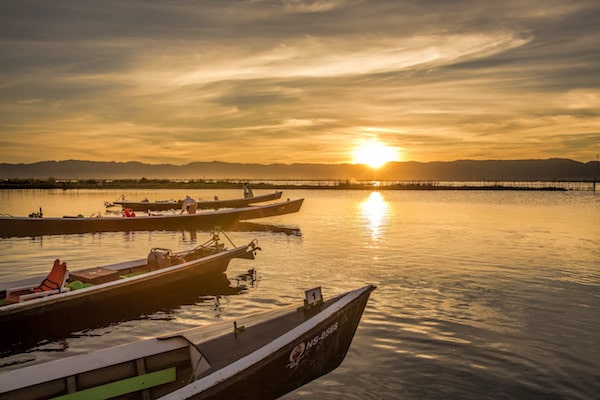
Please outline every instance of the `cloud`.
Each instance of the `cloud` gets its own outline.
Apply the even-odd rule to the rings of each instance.
[[[39,103],[47,101],[46,100],[42,98],[35,98],[33,99],[27,99],[17,100],[17,103],[22,104],[26,104],[24,105],[30,104],[34,104]]]
[[[80,159],[185,163],[209,158],[245,162],[349,162],[352,142],[374,138],[401,149],[406,158],[425,161],[465,158],[568,157],[584,161],[596,158],[598,142],[600,77],[600,52],[594,51],[600,41],[597,25],[600,8],[594,1],[508,1],[500,3],[479,2],[322,0],[197,2],[179,1],[119,1],[93,2],[25,0],[0,4],[0,135],[6,144],[0,152],[3,161],[36,161],[40,159]]]

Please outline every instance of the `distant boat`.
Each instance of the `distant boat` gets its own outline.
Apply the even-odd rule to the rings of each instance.
[[[371,292],[376,288],[369,285],[324,301],[314,296],[321,293],[319,288],[306,292],[305,306],[295,305],[216,324],[203,326],[142,341],[0,373],[0,397],[18,399],[63,398],[106,398],[120,396],[150,399],[275,399],[337,368],[345,358]]]
[[[0,237],[54,235],[52,234],[73,234],[93,232],[136,231],[152,231],[157,230],[174,231],[204,229],[210,230],[215,227],[225,228],[236,222],[283,215],[298,212],[302,205],[304,199],[288,200],[286,201],[257,206],[201,212],[194,214],[153,214],[136,215],[132,210],[127,213],[131,216],[99,217],[66,216],[60,217],[22,217],[0,216]]]
[[[196,201],[197,209],[209,209],[236,208],[245,207],[249,205],[274,200],[280,199],[282,195],[282,191],[275,191],[277,192],[254,196],[250,198],[203,200]],[[111,203],[105,202],[106,207],[116,206],[120,206],[124,209],[128,208],[137,211],[165,211],[175,209],[181,209],[183,200],[167,200],[151,202],[147,200],[137,201],[128,201],[123,199]]]
[[[226,271],[230,261],[235,258],[253,259],[258,246],[255,240],[247,245],[226,249],[216,233],[211,240],[191,250],[174,253],[167,249],[152,249],[147,258],[71,271],[53,279],[60,282],[46,290],[34,289],[44,282],[45,275],[7,282],[0,282],[0,326],[5,327],[0,348],[24,345],[20,342],[34,343],[36,339],[48,339],[53,336],[60,337],[76,330],[94,327],[105,321],[120,321],[130,316],[137,317],[134,310],[152,308],[154,303],[163,307],[172,304],[173,291],[182,296],[196,286],[202,287],[202,283],[211,280],[213,275],[221,275]],[[185,300],[178,296],[173,301]]]

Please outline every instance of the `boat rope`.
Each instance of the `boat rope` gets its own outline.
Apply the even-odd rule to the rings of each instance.
[[[227,239],[233,247],[236,247],[232,240],[229,237],[219,226],[220,231]]]
[[[199,376],[199,372],[197,372],[199,369],[200,365],[203,360],[207,363],[209,363],[208,362],[204,356],[196,346],[190,342],[189,341],[190,351],[190,352],[195,350],[197,355],[199,355],[198,359],[195,364],[196,365],[192,365],[192,369],[189,376],[186,384],[190,384],[196,380],[197,378],[197,373]]]

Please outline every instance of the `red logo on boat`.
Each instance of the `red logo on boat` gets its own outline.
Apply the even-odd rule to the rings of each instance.
[[[297,366],[304,353],[306,346],[307,345],[303,342],[294,347],[289,356],[290,365],[289,363],[287,366],[289,368],[293,368]]]

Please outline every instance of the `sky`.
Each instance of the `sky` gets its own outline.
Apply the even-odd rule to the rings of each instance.
[[[596,1],[528,0],[478,1],[246,0],[169,1],[87,0],[0,0],[0,163],[27,163],[50,160],[137,161],[153,164],[185,164],[197,161],[256,163],[356,163],[357,146],[381,146],[379,157],[397,161],[430,161],[568,158],[582,162],[595,161],[600,153],[600,3]]]

